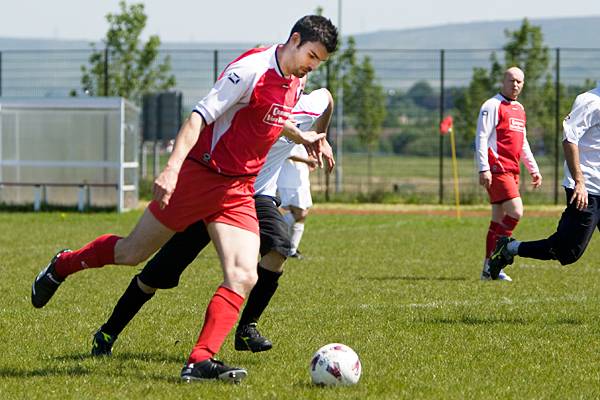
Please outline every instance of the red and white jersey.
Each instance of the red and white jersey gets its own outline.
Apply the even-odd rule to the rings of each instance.
[[[526,137],[526,116],[524,108],[518,101],[512,101],[499,94],[489,99],[482,105],[479,115],[476,134],[476,153],[479,172],[488,170],[494,173],[512,172],[513,173],[520,173],[519,162],[521,159],[530,173],[539,172],[538,166],[534,158]]]
[[[247,51],[227,66],[207,96],[198,103],[194,110],[202,116],[206,124],[196,144],[187,157],[206,165],[220,174],[232,176],[257,175],[265,161],[268,151],[280,134],[284,124],[300,96],[305,81],[294,76],[286,78],[281,71],[276,57],[278,45],[267,48],[258,48]]]

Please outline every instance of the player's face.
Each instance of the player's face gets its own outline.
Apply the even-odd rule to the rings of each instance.
[[[524,84],[524,78],[523,74],[519,71],[512,71],[508,70],[505,75],[503,82],[502,94],[507,97],[511,99],[517,99],[523,88]]]
[[[308,73],[317,69],[322,61],[326,61],[329,55],[324,45],[319,42],[305,42],[299,47],[294,45],[294,58],[292,74],[300,78],[304,77]]]

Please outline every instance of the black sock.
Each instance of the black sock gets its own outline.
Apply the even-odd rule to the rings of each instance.
[[[250,323],[257,322],[267,306],[278,287],[278,281],[282,274],[282,272],[274,272],[261,267],[259,263],[258,268],[258,279],[256,284],[250,293],[245,307],[240,318],[238,326],[246,325]]]
[[[148,294],[141,290],[137,282],[137,274],[132,280],[126,290],[117,303],[111,315],[105,324],[101,326],[101,331],[115,337],[119,335],[125,327],[133,318],[145,303],[153,297],[154,293]]]
[[[552,249],[550,240],[546,239],[542,239],[544,240],[521,242],[518,248],[518,255],[522,257],[532,258],[542,260],[547,260],[556,259],[556,258]]]

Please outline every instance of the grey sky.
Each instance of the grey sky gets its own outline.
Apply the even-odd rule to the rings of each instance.
[[[276,42],[285,40],[293,22],[303,15],[314,12],[317,6],[323,6],[325,15],[338,24],[338,0],[303,0],[299,1],[263,0],[208,1],[172,0],[146,0],[146,12],[149,18],[145,34],[159,34],[163,41],[248,42]],[[532,18],[566,17],[600,15],[600,0],[581,0],[566,2],[543,0],[504,0],[491,3],[479,0],[436,1],[430,0],[407,1],[397,0],[342,0],[342,28],[345,35],[382,30],[403,29],[451,23]],[[97,40],[103,37],[107,26],[104,16],[109,12],[118,12],[118,0],[0,0],[0,37],[12,37]]]

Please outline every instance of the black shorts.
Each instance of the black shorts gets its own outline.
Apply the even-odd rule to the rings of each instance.
[[[259,223],[260,239],[260,253],[262,257],[271,251],[275,251],[284,257],[288,256],[291,250],[291,245],[288,225],[284,220],[278,208],[280,204],[280,200],[275,197],[260,195],[255,196],[255,205]]]
[[[139,275],[139,279],[145,284],[153,288],[166,289],[177,287],[181,275],[187,267],[210,242],[209,234],[203,221],[198,221],[182,231],[175,234],[145,266]],[[291,245],[287,225],[278,209],[280,203],[279,199],[268,196],[255,196],[255,203],[257,215],[259,222],[261,243],[260,248],[261,257],[273,250],[285,257],[289,255]]]

